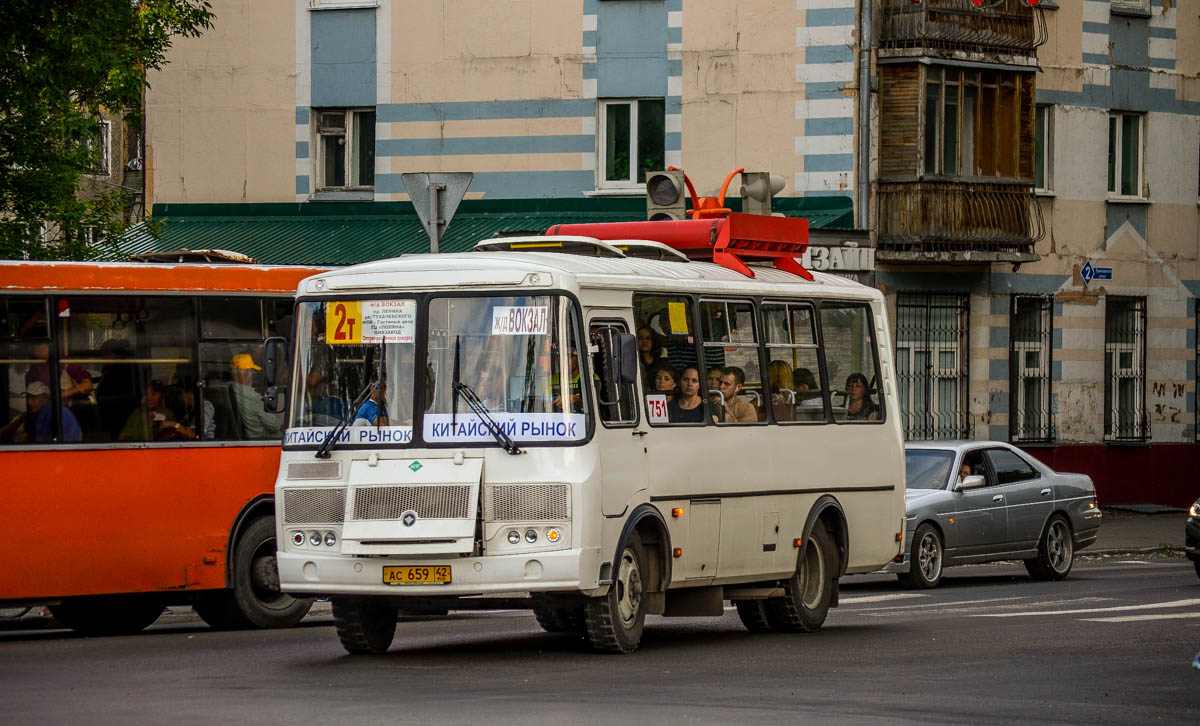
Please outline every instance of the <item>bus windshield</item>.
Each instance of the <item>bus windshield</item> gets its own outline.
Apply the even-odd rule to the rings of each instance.
[[[581,362],[578,341],[578,326],[574,319],[564,332],[558,311],[558,298],[549,296],[501,296],[493,297],[435,297],[429,303],[427,372],[434,375],[428,389],[433,398],[424,417],[423,438],[430,443],[493,440],[486,424],[455,391],[455,382],[467,385],[486,409],[486,413],[515,441],[578,441],[586,438],[586,398],[580,385]],[[561,375],[560,338],[567,341],[568,376]]]
[[[349,427],[340,435],[338,444],[375,443],[409,444],[412,440],[417,300],[409,298],[391,298],[382,300],[302,302],[298,307],[298,380],[285,444],[321,444],[327,432],[345,419]]]
[[[579,325],[573,312],[564,331],[559,310],[560,296],[433,297],[427,301],[401,297],[357,300],[309,301],[298,304],[298,378],[285,445],[319,445],[344,419],[348,426],[338,434],[334,445],[413,445],[415,400],[424,407],[421,439],[424,444],[496,443],[495,425],[517,442],[562,442],[587,439],[587,398],[580,384],[581,359]],[[469,404],[462,391],[473,393],[482,405],[482,418]],[[417,330],[417,311],[422,304],[428,306],[424,330]],[[418,342],[427,345],[426,361],[415,363]],[[566,377],[560,372],[564,365],[571,371]],[[560,341],[566,341],[565,362]]]

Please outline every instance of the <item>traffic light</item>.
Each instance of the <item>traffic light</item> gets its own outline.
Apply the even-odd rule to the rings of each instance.
[[[646,193],[647,219],[652,221],[667,220],[686,220],[686,200],[684,174],[683,170],[647,171],[645,187]]]
[[[771,198],[784,189],[785,181],[782,176],[765,172],[742,172],[742,183],[740,194],[742,201],[742,212],[749,214],[772,215]]]

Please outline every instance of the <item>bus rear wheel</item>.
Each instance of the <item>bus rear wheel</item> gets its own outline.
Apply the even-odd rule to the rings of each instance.
[[[233,596],[240,611],[250,623],[261,628],[289,627],[299,622],[311,608],[312,599],[295,597],[281,592],[276,561],[276,546],[275,523],[272,517],[263,517],[250,522],[238,537],[233,556]]]
[[[836,556],[832,539],[824,526],[818,523],[813,529],[806,545],[801,552],[796,574],[783,583],[784,596],[766,601],[766,614],[772,630],[779,632],[814,632],[822,626],[832,602],[833,589],[836,585],[833,574],[836,569]]]
[[[155,622],[163,611],[163,602],[157,598],[134,595],[117,595],[76,598],[49,607],[52,614],[61,624],[84,635],[100,636],[133,634],[143,630]]]
[[[644,551],[638,533],[631,532],[623,546],[615,568],[613,582],[605,596],[587,599],[583,614],[587,637],[595,651],[612,653],[630,653],[638,647],[642,636],[647,606],[645,584],[646,563]]]
[[[331,604],[335,627],[339,640],[347,652],[353,655],[385,653],[393,641],[399,613],[398,607],[390,604],[381,598],[361,597],[331,597]]]

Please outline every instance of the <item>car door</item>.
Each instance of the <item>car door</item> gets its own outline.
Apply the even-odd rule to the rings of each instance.
[[[1034,549],[1041,534],[1042,526],[1053,508],[1054,498],[1051,485],[1040,472],[1019,454],[1007,448],[992,448],[985,451],[985,456],[997,480],[997,490],[1003,495],[1007,511],[1008,533],[1008,550]]]
[[[1005,499],[990,468],[985,465],[981,449],[966,451],[959,463],[970,463],[975,473],[985,476],[986,486],[972,489],[959,489],[954,492],[955,525],[953,529],[954,537],[947,536],[947,554],[955,558],[977,558],[1003,549],[1007,536],[1007,512]],[[959,486],[956,478],[953,486]]]

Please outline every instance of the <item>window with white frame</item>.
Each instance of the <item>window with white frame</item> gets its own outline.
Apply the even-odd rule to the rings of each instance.
[[[610,99],[600,101],[598,127],[599,160],[597,177],[600,187],[633,187],[644,183],[647,171],[664,169],[665,160],[665,102],[660,99]]]
[[[1034,176],[1035,180],[1035,189],[1039,191],[1050,191],[1053,187],[1053,105],[1037,105],[1035,112]]]
[[[1142,165],[1142,157],[1144,114],[1116,112],[1109,115],[1108,192],[1113,195],[1128,197],[1141,197],[1143,188]]]
[[[1050,441],[1052,437],[1050,396],[1051,370],[1052,297],[1047,296],[1013,296],[1010,324],[1010,439],[1014,442]]]
[[[374,188],[375,151],[375,125],[376,113],[374,109],[313,109],[314,154],[316,191],[351,190],[362,190]]]
[[[98,120],[94,133],[84,139],[83,145],[87,147],[92,156],[91,163],[87,171],[88,174],[99,176],[107,176],[110,172],[111,122],[106,120]]]
[[[1144,440],[1149,436],[1145,406],[1145,381],[1146,303],[1145,298],[1131,297],[1108,297],[1106,301],[1105,322],[1105,397],[1104,415],[1105,438],[1116,440]]]

